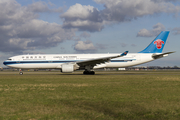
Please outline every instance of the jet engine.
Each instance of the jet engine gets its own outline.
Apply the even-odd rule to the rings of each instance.
[[[76,65],[74,64],[65,64],[61,65],[61,72],[64,73],[71,73],[78,69]]]

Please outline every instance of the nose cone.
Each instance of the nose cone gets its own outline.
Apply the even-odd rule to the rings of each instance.
[[[6,65],[6,64],[4,60],[3,64]]]
[[[3,64],[6,65],[7,65],[7,61],[4,61]]]

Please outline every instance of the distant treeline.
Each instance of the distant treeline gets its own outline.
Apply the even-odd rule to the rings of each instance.
[[[155,66],[150,66],[146,67],[129,67],[129,69],[180,69],[180,67],[176,66],[172,67],[168,66],[167,67]]]

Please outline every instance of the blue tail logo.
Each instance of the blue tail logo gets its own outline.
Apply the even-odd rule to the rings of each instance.
[[[169,35],[169,31],[162,31],[150,44],[150,45],[145,48],[145,49],[138,53],[162,53],[163,48],[164,48],[168,35]]]

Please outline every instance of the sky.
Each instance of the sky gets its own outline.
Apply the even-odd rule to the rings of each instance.
[[[162,31],[170,31],[169,37],[165,46],[163,52],[167,52],[176,51],[176,53],[171,54],[167,57],[144,64],[142,66],[180,66],[180,47],[179,49],[180,41],[180,0],[0,0],[0,66],[5,67],[2,62],[12,56],[24,54],[63,54],[86,53],[121,53],[127,50],[131,53],[135,53],[140,51],[147,47],[158,34]]]

